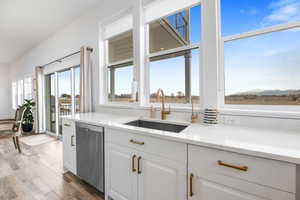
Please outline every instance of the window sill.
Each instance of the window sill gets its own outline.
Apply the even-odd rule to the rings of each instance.
[[[256,117],[274,118],[287,119],[300,119],[300,111],[289,111],[271,110],[266,110],[250,109],[246,109],[238,108],[240,109],[228,108],[224,107],[219,110],[221,115],[243,116]]]

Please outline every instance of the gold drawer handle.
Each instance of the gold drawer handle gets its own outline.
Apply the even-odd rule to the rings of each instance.
[[[190,189],[189,194],[191,198],[194,194],[193,191],[193,181],[194,175],[192,172],[190,175],[190,181],[189,179],[190,183]]]
[[[137,160],[138,162],[138,174],[141,174],[142,172],[140,168],[140,162],[142,158],[141,155],[140,158],[139,156]]]
[[[221,166],[223,166],[239,170],[244,171],[248,171],[248,167],[246,166],[240,166],[234,165],[224,162],[220,160],[218,160],[218,164]]]
[[[64,124],[64,126],[68,127],[72,127],[71,126],[70,124]]]
[[[146,143],[142,142],[131,139],[130,142],[134,144],[143,145]]]
[[[137,156],[135,155],[133,155],[132,160],[132,172],[136,172],[135,165],[135,160]]]

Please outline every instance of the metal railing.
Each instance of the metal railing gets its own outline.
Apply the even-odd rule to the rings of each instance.
[[[180,12],[175,14],[165,18],[165,19],[172,27],[173,28],[179,33],[183,40],[188,41],[188,23],[185,17],[184,16],[183,12]]]

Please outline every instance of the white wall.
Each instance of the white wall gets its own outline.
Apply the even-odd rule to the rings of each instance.
[[[8,119],[12,117],[12,109],[11,98],[11,85],[10,72],[10,68],[8,64],[0,64],[0,99],[1,97],[0,106],[0,119]]]
[[[103,1],[99,1],[99,5],[91,9],[76,20],[71,23],[37,46],[28,52],[23,56],[11,64],[11,70],[12,80],[22,79],[26,75],[33,75],[36,66],[39,66],[45,64],[61,57],[79,50],[81,46],[85,45],[94,48],[93,57],[93,97],[94,105],[98,104],[99,94],[98,90],[99,86],[98,66],[99,61],[98,50],[98,42],[99,22],[108,17],[113,15],[123,9],[130,6],[131,1],[113,1],[105,0]]]

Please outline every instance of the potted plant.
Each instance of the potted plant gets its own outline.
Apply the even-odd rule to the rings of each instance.
[[[32,110],[35,105],[35,101],[34,103],[32,99],[30,100],[25,100],[25,102],[22,106],[22,107],[24,110],[24,114],[22,126],[22,130],[25,132],[31,132],[33,129],[34,119]]]

